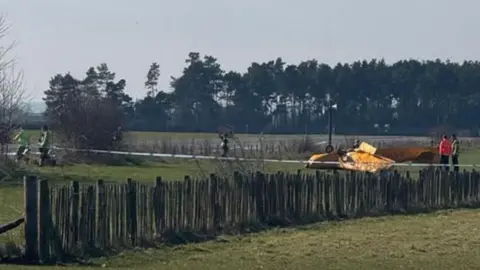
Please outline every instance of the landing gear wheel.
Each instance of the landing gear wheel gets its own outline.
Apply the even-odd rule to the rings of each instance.
[[[326,153],[330,153],[334,151],[334,147],[331,145],[327,145],[325,149]]]

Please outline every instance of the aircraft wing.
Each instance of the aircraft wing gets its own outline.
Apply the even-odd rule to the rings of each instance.
[[[362,142],[358,148],[355,150],[359,150],[373,155],[376,154],[377,148],[365,142]]]
[[[356,171],[365,171],[373,173],[383,169],[387,169],[391,167],[395,162],[388,158],[381,156],[362,151],[353,151],[347,153],[343,156],[339,158],[340,166],[345,169]]]

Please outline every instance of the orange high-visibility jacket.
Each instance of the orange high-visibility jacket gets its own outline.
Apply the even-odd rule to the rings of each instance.
[[[447,139],[442,139],[439,146],[439,151],[440,155],[446,155],[448,156],[452,154],[452,143]]]

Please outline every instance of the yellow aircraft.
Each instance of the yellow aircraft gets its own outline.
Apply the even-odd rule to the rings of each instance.
[[[378,149],[363,141],[358,148],[345,151],[331,151],[328,153],[315,154],[310,158],[304,168],[315,169],[334,169],[358,171],[376,172],[382,170],[391,168],[394,163],[408,162],[417,163],[438,163],[439,159],[436,147],[414,147],[404,148],[398,147]],[[322,163],[315,163],[317,162],[324,162]]]

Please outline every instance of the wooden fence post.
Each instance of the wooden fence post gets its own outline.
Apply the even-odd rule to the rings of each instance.
[[[192,193],[192,181],[189,176],[185,176],[184,181],[183,199],[184,201],[184,209],[183,218],[184,226],[186,226],[186,229],[191,231],[194,229],[195,219],[194,221],[195,214],[194,216],[195,211],[194,196]]]
[[[131,245],[136,247],[137,243],[137,212],[136,185],[131,178],[127,178],[127,213],[128,231],[130,235]]]
[[[155,221],[155,238],[160,239],[161,235],[164,233],[165,225],[165,197],[164,190],[165,192],[164,184],[162,178],[163,177],[157,176],[155,180],[154,193],[154,205],[155,213],[154,217]]]
[[[266,220],[265,210],[264,195],[265,190],[264,187],[265,179],[265,175],[257,170],[255,177],[255,184],[254,182],[255,194],[254,192],[256,207],[256,220],[260,222],[260,223],[264,223]]]
[[[38,262],[39,257],[38,252],[38,219],[37,215],[38,213],[37,180],[36,176],[24,176],[24,189],[25,211],[25,239],[26,243],[25,250],[25,259],[29,262],[33,263]]]
[[[38,213],[39,218],[38,225],[38,243],[39,259],[42,263],[50,259],[50,255],[49,251],[50,247],[50,242],[48,238],[52,229],[49,224],[51,219],[50,204],[50,195],[49,188],[47,180],[43,180],[39,182],[38,204]]]
[[[218,228],[219,222],[220,224],[219,217],[220,213],[219,212],[219,208],[217,204],[218,201],[217,196],[218,192],[217,187],[218,189],[218,183],[217,178],[215,174],[210,174],[210,201],[212,209],[213,230],[216,231]]]
[[[105,188],[103,179],[98,179],[96,187],[96,215],[95,219],[96,231],[96,240],[97,248],[106,248],[106,232],[107,226],[106,213],[106,209]]]
[[[80,193],[79,182],[77,181],[72,181],[71,186],[71,203],[70,214],[71,226],[70,228],[71,232],[69,242],[69,246],[73,248],[77,248],[79,246],[77,246],[79,238],[78,239],[79,231],[79,213],[78,211],[80,202],[80,198],[79,191]]]

